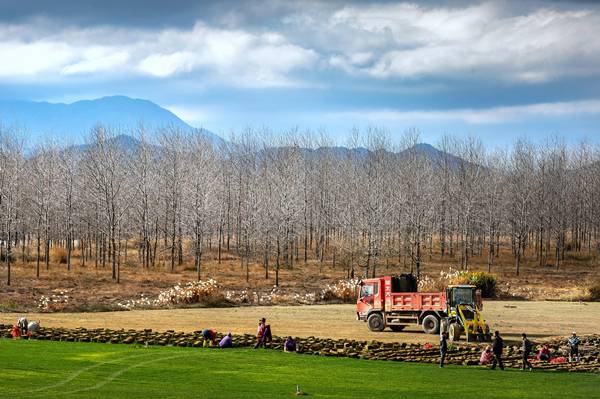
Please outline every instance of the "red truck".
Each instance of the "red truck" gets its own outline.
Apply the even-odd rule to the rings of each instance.
[[[468,341],[477,340],[486,341],[490,339],[489,327],[485,322],[481,313],[482,308],[481,293],[475,286],[467,285],[451,285],[443,292],[417,292],[417,286],[416,279],[410,273],[399,276],[388,276],[362,280],[356,307],[357,319],[367,322],[370,331],[383,331],[387,326],[393,331],[402,331],[407,325],[414,324],[421,325],[424,333],[437,334],[440,330],[449,332],[451,340],[458,340],[463,332],[466,332]]]

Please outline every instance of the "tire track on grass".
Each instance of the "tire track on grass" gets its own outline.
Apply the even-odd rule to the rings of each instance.
[[[2,392],[8,395],[15,394],[34,394],[38,393],[63,386],[69,383],[78,377],[82,374],[86,372],[105,365],[119,362],[125,360],[134,359],[148,356],[153,354],[149,353],[145,353],[143,354],[139,354],[132,356],[126,356],[97,363],[80,369],[74,372],[66,378],[56,383],[49,385],[32,389],[24,390],[19,389],[14,391]]]
[[[136,363],[122,369],[116,371],[110,375],[105,379],[94,385],[90,387],[65,392],[61,393],[64,395],[95,390],[110,383],[120,376],[128,371],[145,365],[162,361],[185,357],[194,355],[198,354],[190,353],[185,354],[163,357],[149,360]]]

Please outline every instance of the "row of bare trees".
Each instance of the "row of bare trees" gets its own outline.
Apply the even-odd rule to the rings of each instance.
[[[327,136],[293,131],[280,135],[249,130],[232,136],[226,144],[213,144],[200,132],[185,132],[173,127],[148,134],[142,126],[124,136],[98,125],[90,134],[84,147],[50,143],[30,148],[17,132],[0,127],[0,258],[5,266],[7,284],[11,284],[11,264],[17,261],[35,265],[37,277],[51,266],[51,248],[64,248],[66,268],[70,270],[75,260],[81,266],[111,267],[113,280],[119,282],[122,263],[148,269],[161,267],[171,271],[192,259],[199,280],[207,250],[220,262],[224,253],[236,254],[248,280],[252,263],[261,263],[267,279],[273,272],[278,285],[280,268],[302,267],[308,261],[343,266],[348,276],[375,275],[383,263],[402,264],[419,274],[424,262],[436,256],[455,258],[465,270],[474,256],[484,256],[491,271],[501,248],[510,248],[514,257],[515,271],[518,275],[526,252],[542,265],[560,266],[567,250],[595,253],[600,221],[600,151],[586,142],[572,148],[557,140],[537,144],[521,140],[510,148],[487,150],[478,140],[444,137],[437,145],[440,151],[419,143],[418,132],[408,132],[393,143],[387,132],[377,129],[353,133],[347,147],[335,147]]]

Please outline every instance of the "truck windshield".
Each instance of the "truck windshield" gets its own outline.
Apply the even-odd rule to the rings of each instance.
[[[452,301],[453,305],[466,304],[473,305],[474,303],[473,294],[473,290],[470,288],[454,288],[452,294]]]
[[[377,287],[378,289],[378,285],[374,284],[365,284],[361,286],[360,297],[363,298],[368,296],[372,296],[378,292]]]

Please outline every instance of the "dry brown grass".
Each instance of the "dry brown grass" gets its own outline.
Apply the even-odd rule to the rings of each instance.
[[[23,309],[33,309],[40,295],[48,295],[55,291],[66,290],[71,298],[66,310],[104,309],[116,307],[116,303],[130,299],[138,299],[142,293],[148,296],[155,296],[161,291],[176,284],[196,280],[196,274],[190,256],[171,273],[168,252],[159,251],[156,267],[144,270],[138,263],[135,242],[129,240],[127,262],[122,255],[121,284],[117,285],[111,278],[110,262],[95,269],[93,260],[87,260],[85,268],[81,266],[81,258],[78,250],[73,251],[71,272],[66,270],[66,250],[54,246],[49,271],[42,262],[40,279],[35,278],[35,256],[23,265],[19,257],[12,268],[12,286],[0,285],[0,310]],[[508,245],[503,245],[500,257],[495,258],[491,270],[498,278],[499,295],[503,298],[578,300],[582,298],[581,289],[585,290],[585,281],[600,271],[595,256],[568,256],[558,269],[553,266],[539,266],[531,250],[524,255],[520,276],[516,276],[512,257]],[[235,252],[222,252],[222,263],[217,262],[217,254],[214,249],[204,255],[201,279],[215,278],[225,290],[246,290],[251,293],[269,293],[275,284],[275,275],[272,264],[269,274],[269,278],[265,278],[265,271],[261,264],[256,262],[250,262],[250,280],[246,282],[246,272]],[[305,265],[302,258],[291,268],[282,267],[280,272],[281,298],[288,298],[297,293],[319,292],[327,286],[347,276],[346,266],[340,263],[343,258],[338,252],[336,265],[333,267],[331,255],[327,257],[322,268],[316,260],[311,260]],[[422,275],[439,276],[440,272],[461,268],[458,255],[441,257],[437,244],[430,259],[428,248],[423,250]],[[410,263],[391,258],[386,261],[381,259],[376,271],[378,275],[406,273],[410,271]],[[487,255],[471,257],[469,271],[487,271]],[[0,264],[0,276],[6,276],[5,264]],[[356,275],[360,276],[364,269],[356,267]],[[35,254],[35,248],[29,252]]]
[[[68,259],[67,258],[67,250],[63,247],[57,246],[55,246],[50,249],[50,258],[53,263],[60,264],[66,264]]]

